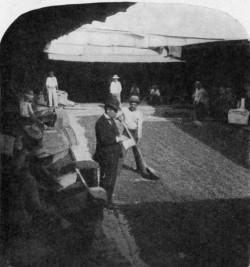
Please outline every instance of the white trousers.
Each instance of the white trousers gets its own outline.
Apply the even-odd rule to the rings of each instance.
[[[52,107],[53,106],[52,104],[52,100],[53,98],[54,105],[54,107],[58,107],[57,94],[56,88],[49,88],[48,91],[49,107]]]

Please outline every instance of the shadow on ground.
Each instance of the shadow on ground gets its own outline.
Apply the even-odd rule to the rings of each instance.
[[[97,224],[100,220],[100,211],[94,210],[92,205],[92,209],[84,210],[80,212],[69,213],[64,217],[72,223],[70,227],[64,230],[60,228],[57,222],[48,217],[37,217],[24,229],[17,228],[13,225],[9,224],[4,228],[6,236],[5,235],[4,250],[4,256],[11,266],[26,267],[30,266],[34,267],[39,266],[59,266],[93,266],[89,265],[96,257],[92,247],[92,243],[95,237],[96,227]],[[2,265],[6,267],[10,265]]]
[[[248,266],[248,262],[249,254],[248,250],[249,240],[249,199],[232,199],[228,200],[213,200],[179,203],[146,203],[135,205],[126,205],[118,207],[130,223],[130,230],[141,252],[139,257],[149,266],[164,266],[179,267],[187,266],[194,267],[199,266],[203,267],[208,266],[218,267],[241,266]]]
[[[243,129],[242,126],[232,125],[221,122],[212,121],[208,122],[204,122],[202,126],[197,126],[190,122],[186,123],[182,123],[174,122],[176,126],[186,133],[202,142],[213,149],[219,152],[227,158],[237,164],[246,167],[246,163],[248,156],[248,149],[249,143],[248,138],[249,132]]]

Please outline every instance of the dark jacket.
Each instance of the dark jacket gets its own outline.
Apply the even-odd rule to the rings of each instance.
[[[120,136],[119,135],[119,131],[118,128],[113,119],[108,120],[103,114],[97,121],[95,126],[96,138],[96,151],[93,158],[96,161],[101,165],[105,164],[113,164],[111,163],[115,161],[120,159],[118,158],[122,158],[122,147],[120,142],[117,142],[116,137]]]

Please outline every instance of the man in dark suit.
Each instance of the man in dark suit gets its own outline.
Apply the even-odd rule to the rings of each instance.
[[[106,103],[104,107],[105,111],[103,115],[98,119],[95,126],[96,138],[96,151],[93,158],[99,163],[101,170],[101,186],[107,191],[108,201],[108,207],[112,207],[112,197],[118,172],[119,161],[122,157],[122,147],[121,142],[128,138],[120,135],[119,131],[114,119],[117,115],[118,110],[120,109],[119,105],[120,105],[119,101],[115,98],[109,98]]]

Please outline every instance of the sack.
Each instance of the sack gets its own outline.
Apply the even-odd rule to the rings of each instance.
[[[228,122],[233,124],[248,125],[249,113],[250,112],[246,109],[242,109],[238,108],[240,109],[230,109],[228,113]]]
[[[13,157],[13,152],[15,140],[15,137],[0,134],[0,150],[1,154],[3,154]]]

